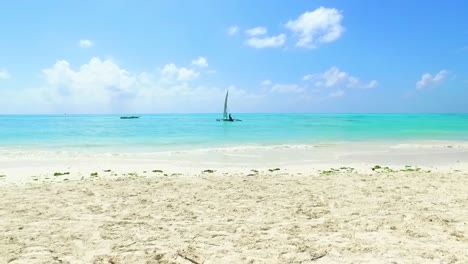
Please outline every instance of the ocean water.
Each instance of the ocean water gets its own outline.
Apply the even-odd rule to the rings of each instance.
[[[159,151],[184,149],[222,147],[246,145],[309,144],[343,141],[400,141],[423,140],[468,140],[468,114],[236,114],[235,117],[243,120],[242,122],[217,122],[215,118],[220,118],[220,114],[144,114],[138,119],[121,120],[118,115],[0,115],[0,147],[79,150],[130,150]]]

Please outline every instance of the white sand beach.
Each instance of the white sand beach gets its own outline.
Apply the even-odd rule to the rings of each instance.
[[[305,146],[248,147],[156,153],[92,153],[0,148],[0,263],[263,263],[468,263],[468,142],[429,142],[371,143],[340,143]]]

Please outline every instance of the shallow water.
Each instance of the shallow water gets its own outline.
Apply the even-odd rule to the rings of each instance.
[[[244,145],[305,144],[314,144],[322,142],[355,141],[380,141],[431,140],[468,140],[468,114],[237,114],[232,116],[243,120],[240,122],[217,122],[218,114],[144,114],[138,119],[121,120],[118,115],[0,115],[0,147],[12,147],[102,150],[109,149],[142,149],[151,151]]]

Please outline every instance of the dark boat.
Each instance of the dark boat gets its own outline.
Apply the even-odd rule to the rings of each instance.
[[[120,119],[137,119],[140,117],[138,116],[121,116]]]

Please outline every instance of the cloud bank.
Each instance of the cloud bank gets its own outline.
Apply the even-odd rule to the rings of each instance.
[[[251,100],[257,100],[259,96],[233,86],[210,86],[198,84],[198,80],[205,75],[196,69],[202,67],[208,62],[203,56],[193,60],[193,66],[179,66],[173,63],[169,63],[151,72],[136,72],[123,68],[112,60],[94,57],[81,66],[73,67],[71,63],[66,60],[60,60],[40,72],[44,83],[36,87],[25,89],[0,89],[0,111],[4,113],[116,113],[137,112],[141,113],[174,112],[221,112],[225,90],[230,89],[230,95],[233,99],[232,106],[237,109],[250,105],[257,105]]]
[[[206,58],[199,56],[201,57],[199,57],[195,60],[192,61],[192,65],[194,65],[200,67],[208,67],[208,62]]]
[[[420,80],[416,82],[416,87],[418,90],[422,90],[427,88],[430,87],[435,86],[441,83],[448,76],[449,72],[446,70],[442,70],[434,76],[428,73],[423,74]]]
[[[343,19],[342,13],[338,9],[321,7],[313,11],[308,11],[304,13],[297,18],[286,23],[286,28],[290,30],[293,34],[298,36],[298,40],[296,44],[297,47],[316,48],[320,44],[332,42],[338,39],[342,35],[345,30],[341,23]]]
[[[285,42],[286,40],[286,36],[285,34],[281,34],[274,36],[267,36],[268,31],[267,28],[263,27],[255,27],[249,29],[245,31],[245,33],[248,37],[246,41],[245,42],[246,45],[259,49],[266,48],[278,47],[282,46]]]
[[[378,86],[378,82],[376,80],[366,81],[361,80],[357,77],[353,76],[346,72],[342,71],[337,67],[333,66],[328,70],[322,73],[305,75],[303,78],[304,81],[308,81],[312,82],[314,86],[319,88],[324,87],[328,88],[341,87],[355,88],[368,89],[376,88]]]
[[[334,8],[319,7],[313,11],[307,11],[295,19],[289,21],[283,26],[287,29],[298,39],[295,46],[305,48],[317,48],[320,44],[329,43],[334,41],[341,37],[345,30],[342,24],[343,17],[342,12]],[[283,33],[271,36],[267,36],[268,29],[262,26],[258,26],[245,30],[244,32],[247,37],[244,43],[247,45],[258,49],[276,47],[281,47],[286,43],[287,35]],[[234,35],[239,31],[239,27],[231,27],[227,30],[230,35]]]
[[[252,37],[246,40],[245,43],[246,45],[259,49],[266,48],[279,47],[283,45],[285,43],[286,39],[286,35],[284,34],[280,34],[276,36],[266,37]]]

